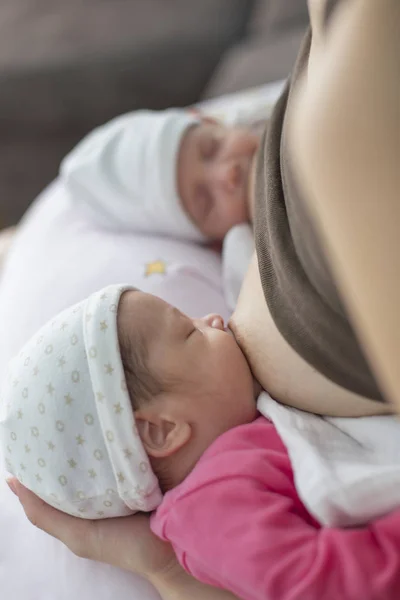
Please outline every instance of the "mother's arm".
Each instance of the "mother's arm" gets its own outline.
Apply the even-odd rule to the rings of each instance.
[[[204,585],[188,575],[177,562],[172,547],[155,536],[150,530],[149,517],[141,514],[130,517],[93,521],[76,518],[61,512],[46,504],[23,486],[15,479],[8,481],[10,488],[18,497],[28,518],[32,524],[61,541],[77,556],[102,562],[133,572],[145,578],[157,589],[163,600],[226,600],[238,600],[231,593]]]
[[[299,95],[297,107],[292,116],[292,140],[299,173],[318,224],[323,234],[334,271],[356,328],[378,378],[387,395],[400,411],[400,380],[399,357],[400,329],[399,309],[400,301],[400,253],[399,249],[400,195],[399,159],[400,155],[400,76],[399,72],[400,38],[399,34],[400,6],[398,0],[352,0],[340,4],[325,45],[316,47],[305,84]]]
[[[189,575],[182,569],[180,575],[172,581],[165,577],[155,585],[156,588],[163,600],[239,600],[237,597],[224,590],[213,588],[198,581]]]

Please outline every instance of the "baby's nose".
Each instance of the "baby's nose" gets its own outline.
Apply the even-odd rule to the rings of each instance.
[[[217,164],[213,174],[214,184],[218,188],[223,188],[227,193],[232,193],[240,186],[242,179],[241,168],[238,162],[231,161],[229,162],[220,162]]]
[[[225,329],[224,320],[221,316],[215,313],[213,313],[205,316],[200,319],[200,321],[209,327],[214,327],[212,328],[223,330]]]
[[[233,192],[237,188],[238,188],[241,182],[241,171],[239,163],[235,163],[228,165],[225,169],[223,179],[224,177],[224,182],[228,191]]]

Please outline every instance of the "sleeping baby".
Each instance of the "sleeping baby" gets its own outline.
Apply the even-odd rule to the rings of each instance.
[[[123,115],[96,129],[83,139],[61,163],[60,177],[70,197],[93,222],[105,227],[123,230],[167,235],[193,241],[221,241],[233,226],[249,221],[249,179],[254,155],[259,144],[259,136],[248,127],[225,126],[196,112],[182,109],[171,109],[159,112],[142,110]]]
[[[80,142],[61,163],[60,180],[70,200],[89,222],[101,227],[121,231],[163,235],[194,242],[223,242],[222,261],[223,286],[226,303],[233,310],[254,249],[253,232],[248,222],[251,217],[250,182],[253,160],[260,140],[259,131],[261,122],[265,125],[271,106],[263,101],[240,119],[241,126],[234,125],[235,118],[229,126],[193,111],[174,109],[159,111],[142,110],[123,115],[96,129]]]
[[[65,512],[88,519],[122,516],[139,511],[152,511],[152,529],[158,536],[172,544],[183,567],[202,582],[227,589],[244,600],[280,600],[397,599],[400,588],[400,510],[395,510],[355,530],[322,526],[299,498],[283,429],[257,412],[258,387],[238,343],[217,314],[194,320],[160,299],[127,286],[110,286],[60,314],[37,333],[11,363],[0,394],[0,439],[8,470],[43,500]],[[258,409],[272,413],[265,393],[260,393]]]

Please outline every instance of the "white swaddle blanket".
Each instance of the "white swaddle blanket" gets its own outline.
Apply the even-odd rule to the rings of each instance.
[[[322,417],[282,405],[275,401],[264,391],[258,398],[258,408],[261,414],[272,421],[287,449],[292,465],[296,487],[300,498],[312,515],[323,525],[339,527],[362,525],[400,506],[400,423],[395,416],[380,416],[357,418],[336,418]]]
[[[237,303],[244,278],[254,252],[254,238],[251,226],[247,223],[243,223],[232,228],[225,237],[223,243],[222,257],[223,279],[223,285],[226,303],[233,313]]]

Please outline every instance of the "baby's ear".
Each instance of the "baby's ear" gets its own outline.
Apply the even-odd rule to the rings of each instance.
[[[191,437],[192,433],[190,424],[184,421],[175,419],[159,414],[154,414],[152,410],[141,409],[135,412],[136,423],[140,437],[146,452],[150,457],[157,458],[164,458],[175,453],[188,443]]]

